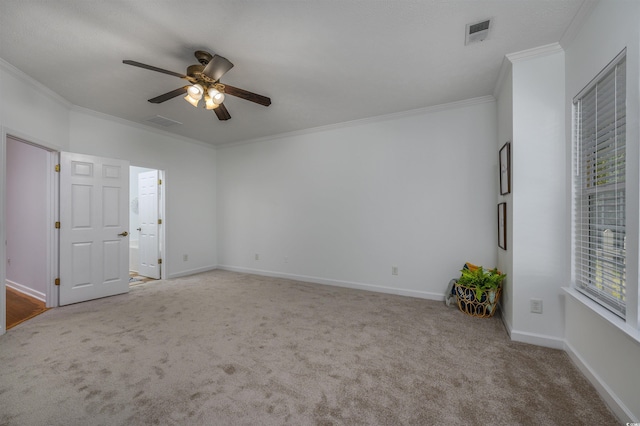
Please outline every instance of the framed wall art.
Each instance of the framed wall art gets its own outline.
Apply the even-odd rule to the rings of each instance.
[[[505,202],[498,204],[498,246],[504,250],[507,250],[507,206]]]
[[[511,142],[506,142],[499,151],[499,161],[500,183],[500,195],[505,195],[511,193],[511,157],[510,148]]]

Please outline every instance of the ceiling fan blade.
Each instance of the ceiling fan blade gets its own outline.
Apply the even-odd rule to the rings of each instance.
[[[224,84],[224,93],[244,99],[253,102],[257,103],[264,106],[269,106],[271,103],[271,99],[265,96],[257,94],[238,88]]]
[[[223,103],[218,106],[218,107],[214,109],[215,114],[217,115],[218,119],[222,121],[229,120],[231,117],[228,111]]]
[[[225,58],[215,54],[206,66],[202,73],[209,77],[215,81],[217,81],[227,72],[235,65]]]
[[[180,88],[179,88],[156,97],[148,100],[148,102],[159,104],[173,98],[178,96],[187,92],[187,88],[190,86],[185,86]]]
[[[163,73],[181,78],[185,78],[187,77],[183,74],[178,73],[153,66],[134,61],[130,60],[123,60],[123,63],[126,64],[158,72]]]

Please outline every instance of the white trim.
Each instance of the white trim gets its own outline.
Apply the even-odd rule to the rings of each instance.
[[[5,223],[6,217],[5,203],[6,191],[6,128],[0,125],[0,212],[0,336],[6,333],[6,249]]]
[[[36,88],[38,92],[61,104],[66,108],[70,108],[72,104],[60,95],[55,92],[38,81],[29,76],[25,73],[0,57],[0,68],[4,70],[27,85],[31,86]]]
[[[213,266],[209,266],[187,270],[186,270],[172,274],[167,274],[165,278],[160,278],[163,279],[173,279],[188,276],[213,270],[217,269],[219,268],[215,265],[211,265]],[[162,274],[163,276],[166,274]]]
[[[563,287],[562,289],[570,296],[592,311],[611,325],[622,332],[632,340],[640,344],[640,330],[636,329],[624,320],[573,288]]]
[[[584,0],[576,14],[560,39],[560,45],[565,46],[571,44],[588,18],[589,18],[599,1],[600,0]]]
[[[513,330],[513,328],[506,317],[502,309],[502,305],[500,305],[500,316],[510,338],[513,341],[519,342],[556,349],[564,349],[564,339],[562,338],[534,333],[526,332],[517,330]]]
[[[102,119],[143,130],[169,137],[189,143],[216,150],[216,146],[213,144],[179,135],[174,133],[141,123],[125,119],[75,105],[70,105],[70,112],[80,113],[93,116]]]
[[[292,280],[310,283],[370,291],[381,293],[398,295],[438,301],[445,301],[445,295],[443,294],[381,286],[370,284],[337,280],[323,278],[310,276],[254,269],[253,268],[237,267],[229,265],[218,265],[218,269],[255,275],[265,276]]]
[[[4,127],[2,133],[2,137],[6,140],[7,137],[11,137],[20,141],[21,142],[47,150],[53,152],[53,151],[58,152],[63,150],[63,148],[56,144],[49,143],[38,138],[30,136],[23,132],[17,131],[7,127]]]
[[[47,150],[43,148],[47,153],[48,157],[46,190],[47,204],[46,221],[49,225],[45,238],[47,247],[46,250],[46,274],[48,281],[46,285],[45,303],[47,308],[58,307],[58,286],[55,285],[55,280],[58,276],[58,267],[59,263],[58,250],[58,231],[53,225],[59,218],[58,200],[59,178],[58,174],[55,170],[55,165],[58,164],[59,152]]]
[[[640,421],[612,390],[588,364],[571,345],[571,344],[565,341],[564,349],[574,364],[584,375],[587,379],[594,387],[598,393],[603,399],[607,405],[622,424],[630,421],[636,423]]]
[[[559,43],[555,42],[550,44],[537,47],[517,52],[511,53],[506,55],[506,57],[509,61],[513,63],[526,60],[534,59],[554,54],[559,53],[564,51]]]
[[[317,127],[252,139],[232,142],[216,145],[216,148],[226,148],[241,145],[257,143],[286,138],[323,132],[340,129],[354,127],[370,123],[378,123],[382,121],[390,120],[436,112],[467,107],[486,103],[495,102],[495,98],[490,95],[454,102],[426,107],[395,113],[370,117]]]
[[[539,346],[547,347],[555,349],[564,349],[564,339],[552,336],[544,335],[536,333],[515,330],[511,330],[510,335],[512,341],[526,343],[534,345]]]
[[[46,294],[21,284],[14,282],[10,280],[6,280],[6,286],[11,288],[19,292],[39,300],[42,302],[46,302]]]

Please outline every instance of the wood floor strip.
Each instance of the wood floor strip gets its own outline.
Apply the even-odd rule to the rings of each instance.
[[[11,288],[7,286],[6,290],[7,300],[6,318],[7,330],[12,328],[23,322],[28,320],[46,311],[47,309],[44,302],[27,295]]]

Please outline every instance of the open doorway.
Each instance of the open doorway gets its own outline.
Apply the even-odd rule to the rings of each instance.
[[[130,285],[136,285],[154,280],[161,279],[163,275],[162,266],[162,254],[163,248],[161,244],[162,222],[163,211],[162,180],[163,173],[159,170],[135,166],[130,166],[130,203],[129,220],[131,232],[130,236],[129,259]]]
[[[58,157],[56,152],[14,137],[6,135],[6,180],[5,203],[6,208],[5,237],[6,274],[5,278],[6,292],[6,324],[8,329],[43,312],[49,307],[56,306],[56,294],[52,294],[52,286],[57,269],[57,240],[53,226],[56,216],[55,180],[53,170]]]

